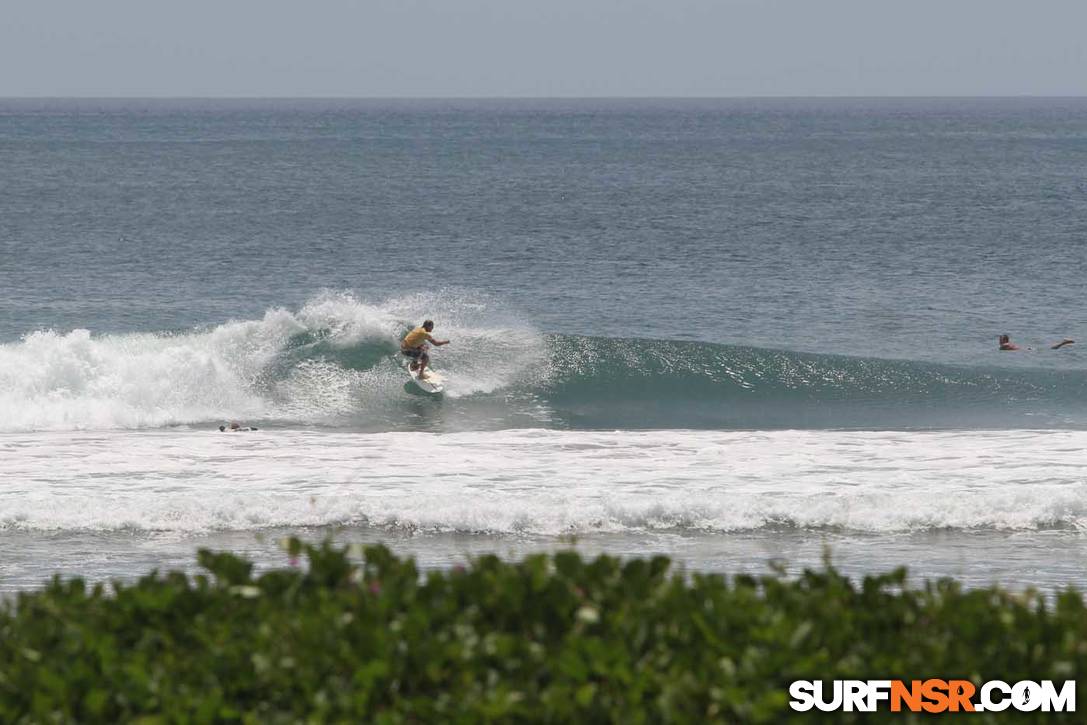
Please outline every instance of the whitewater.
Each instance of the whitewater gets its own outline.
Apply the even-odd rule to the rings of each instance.
[[[149,568],[193,569],[194,547],[228,548],[245,553],[264,567],[288,563],[277,542],[289,535],[349,542],[383,541],[417,557],[423,566],[450,566],[482,552],[518,556],[534,551],[567,547],[632,556],[648,551],[669,554],[691,569],[764,572],[774,559],[794,567],[823,565],[828,555],[835,565],[854,575],[909,564],[916,577],[953,574],[973,586],[1002,581],[1054,589],[1080,580],[1087,547],[1087,481],[1082,463],[1087,431],[568,431],[537,429],[450,433],[408,432],[364,433],[309,429],[281,429],[231,434],[181,428],[162,430],[0,434],[0,466],[5,484],[0,497],[0,530],[10,549],[0,567],[0,590],[15,590],[39,583],[43,569],[98,579],[129,576]]]
[[[351,412],[375,412],[389,396],[399,394],[405,378],[397,353],[399,336],[428,310],[441,305],[444,334],[455,336],[458,344],[443,352],[443,363],[458,371],[447,392],[450,398],[490,392],[515,380],[537,355],[541,339],[528,328],[503,327],[502,319],[492,313],[489,325],[471,324],[484,305],[473,298],[437,301],[433,296],[419,295],[373,307],[343,293],[321,295],[295,312],[280,308],[269,309],[262,319],[230,322],[200,330],[94,336],[87,330],[32,332],[19,342],[0,345],[0,431],[65,430],[122,428],[135,429],[243,418],[252,421],[280,420],[297,423],[331,423],[350,418]]]
[[[290,526],[363,526],[419,532],[554,536],[617,532],[743,532],[770,528],[819,529],[860,532],[910,532],[951,529],[1087,531],[1087,479],[1079,467],[1087,431],[924,432],[775,431],[771,432],[645,431],[574,432],[531,429],[455,434],[411,433],[353,434],[305,429],[226,434],[193,431],[8,435],[0,437],[5,473],[18,482],[0,494],[0,527],[25,530],[200,532]]]

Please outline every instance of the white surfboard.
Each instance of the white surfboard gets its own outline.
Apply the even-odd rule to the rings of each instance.
[[[419,389],[430,394],[438,394],[444,391],[444,379],[439,373],[433,370],[428,366],[423,377],[420,378],[418,372],[413,370],[409,367],[408,372],[412,380]]]

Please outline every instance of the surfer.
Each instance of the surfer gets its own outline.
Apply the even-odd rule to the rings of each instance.
[[[1001,351],[1019,351],[1024,349],[1010,341],[1010,336],[1007,334],[1003,334],[998,337],[998,349]],[[1050,349],[1058,349],[1066,345],[1073,344],[1074,340],[1066,338],[1050,346]],[[1034,350],[1028,347],[1027,350]]]
[[[220,425],[218,429],[221,432],[233,432],[256,431],[258,428],[251,426],[242,427],[240,423],[233,421],[226,425]]]
[[[413,372],[417,370],[419,379],[425,378],[425,370],[429,360],[426,343],[428,342],[436,346],[442,346],[448,344],[450,340],[438,340],[431,335],[435,325],[432,320],[425,320],[422,325],[411,330],[404,338],[401,343],[401,353],[413,361],[408,365]]]

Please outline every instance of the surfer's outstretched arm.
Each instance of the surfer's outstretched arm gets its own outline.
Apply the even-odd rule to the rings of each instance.
[[[1060,348],[1066,345],[1072,344],[1076,341],[1066,338],[1050,347],[1055,350]]]

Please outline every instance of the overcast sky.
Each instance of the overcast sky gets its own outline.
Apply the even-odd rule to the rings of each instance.
[[[354,0],[4,0],[0,6],[0,96],[770,96],[793,95],[1087,95],[1087,0]]]

